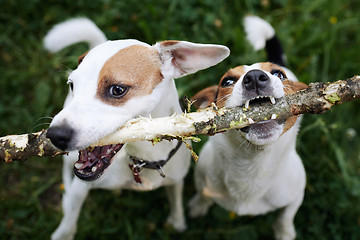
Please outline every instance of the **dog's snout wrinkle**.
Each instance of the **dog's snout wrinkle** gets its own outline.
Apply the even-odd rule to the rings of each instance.
[[[247,72],[243,80],[243,85],[246,90],[254,90],[263,89],[269,86],[270,82],[270,78],[267,75],[267,74],[260,70],[252,70],[248,72]]]
[[[69,143],[73,137],[74,134],[74,130],[70,127],[66,125],[64,126],[60,126],[50,127],[47,132],[46,137],[50,139],[53,145],[62,150],[66,150],[68,148],[69,144]]]

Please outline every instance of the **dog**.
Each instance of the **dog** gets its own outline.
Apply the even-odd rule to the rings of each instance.
[[[186,227],[182,204],[183,179],[188,171],[190,164],[190,153],[180,141],[163,141],[155,145],[146,141],[124,144],[115,144],[101,147],[87,148],[93,143],[118,129],[127,121],[138,116],[150,117],[163,117],[182,112],[180,107],[174,79],[205,69],[220,62],[229,55],[229,50],[226,46],[211,44],[202,44],[171,40],[159,42],[152,46],[137,40],[128,40],[106,41],[104,36],[94,23],[87,19],[72,19],[56,26],[46,35],[44,45],[50,50],[55,52],[78,40],[90,42],[95,46],[86,54],[80,57],[78,67],[69,76],[70,95],[66,100],[64,108],[54,117],[46,135],[55,146],[62,150],[71,151],[79,151],[79,157],[73,152],[65,158],[64,173],[65,191],[62,204],[64,215],[59,226],[52,235],[52,239],[72,239],[76,231],[76,224],[82,204],[91,189],[98,188],[111,190],[120,189],[128,189],[142,191],[152,190],[162,186],[166,187],[170,204],[170,213],[167,220],[177,231],[183,231]],[[71,181],[70,169],[74,169],[75,176]],[[60,39],[67,39],[65,43]]]
[[[256,215],[263,214],[281,208],[281,212],[273,227],[276,239],[294,239],[296,234],[293,222],[294,217],[303,200],[306,177],[302,162],[296,151],[296,137],[299,127],[300,121],[296,116],[288,118],[284,121],[273,119],[252,124],[239,130],[231,130],[211,136],[201,151],[194,175],[197,194],[189,201],[190,217],[197,217],[205,215],[210,207],[214,202],[226,209],[234,212],[238,215]],[[305,84],[298,82],[294,74],[286,68],[278,65],[283,65],[284,61],[280,43],[271,25],[261,18],[254,16],[249,16],[244,19],[248,39],[257,50],[266,47],[270,62],[239,66],[231,69],[223,75],[218,86],[212,86],[197,93],[192,99],[197,107],[202,108],[214,103],[219,107],[227,107],[242,106],[247,109],[252,107],[252,105],[267,102],[275,103],[277,99],[307,87]]]

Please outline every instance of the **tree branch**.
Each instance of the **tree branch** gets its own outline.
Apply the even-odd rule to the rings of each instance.
[[[120,143],[133,142],[147,140],[155,143],[165,139],[169,140],[174,138],[191,139],[191,136],[200,134],[211,135],[231,129],[239,129],[247,126],[252,123],[267,120],[276,117],[276,119],[285,119],[292,116],[306,113],[317,114],[324,113],[332,107],[355,99],[360,98],[360,75],[346,80],[342,80],[332,83],[311,83],[308,88],[291,95],[287,95],[281,99],[277,100],[276,104],[272,105],[269,103],[253,106],[249,109],[244,109],[240,107],[217,109],[215,105],[200,111],[175,115],[156,119],[140,117],[129,121],[123,125],[120,129],[97,142],[92,145],[96,146]],[[0,158],[6,162],[10,162],[14,160],[25,160],[32,156],[53,156],[66,153],[55,148],[46,137],[46,129],[40,132],[28,134],[7,136],[0,138]]]

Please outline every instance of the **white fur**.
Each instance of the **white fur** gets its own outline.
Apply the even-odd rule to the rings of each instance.
[[[244,26],[246,34],[246,37],[250,43],[251,43],[255,50],[259,50],[264,48],[265,46],[266,40],[268,40],[272,38],[275,34],[275,30],[273,28],[269,23],[262,19],[256,16],[248,16],[244,18]]]
[[[78,68],[70,74],[69,81],[73,83],[74,90],[67,99],[63,110],[54,117],[50,127],[59,126],[66,123],[77,131],[77,136],[71,143],[67,150],[78,150],[89,145],[118,128],[126,121],[139,115],[157,117],[169,116],[181,112],[174,80],[173,79],[214,65],[221,61],[229,55],[228,48],[218,45],[207,45],[182,42],[169,46],[159,43],[153,46],[134,40],[107,41],[96,47],[87,54]],[[52,235],[52,239],[72,239],[76,231],[76,223],[83,203],[89,191],[93,188],[113,189],[151,190],[165,185],[168,194],[170,205],[170,214],[167,220],[176,230],[183,231],[186,227],[182,204],[182,197],[183,179],[187,172],[190,164],[190,153],[183,144],[174,156],[164,167],[166,178],[161,177],[156,170],[144,169],[141,174],[142,184],[136,183],[128,165],[130,162],[129,155],[152,161],[164,160],[177,143],[164,141],[154,145],[148,142],[141,142],[126,144],[114,157],[112,163],[98,180],[90,183],[81,181],[76,177],[71,180],[73,164],[77,157],[76,153],[72,152],[69,156],[65,157],[63,174],[65,186],[65,192],[63,198],[63,206],[64,216],[58,228]],[[140,45],[156,49],[161,57],[162,61],[161,72],[164,77],[162,82],[155,87],[151,94],[133,98],[120,107],[109,105],[95,97],[99,72],[106,61],[117,52],[132,45]],[[186,58],[176,59],[176,55],[184,56]]]
[[[57,52],[66,47],[73,44],[80,42],[89,42],[90,49],[106,41],[107,39],[103,32],[90,20],[86,18],[77,18],[75,19],[71,19],[60,24],[55,25],[47,34],[44,39],[44,46],[48,51],[53,52]]]

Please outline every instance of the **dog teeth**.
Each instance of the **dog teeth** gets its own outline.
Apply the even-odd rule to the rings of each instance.
[[[79,169],[85,164],[81,163],[77,163],[73,166],[77,169]]]
[[[251,124],[255,123],[252,118],[248,118],[248,122]]]
[[[97,168],[95,165],[94,167],[92,167],[91,171],[94,172],[98,169]]]
[[[275,115],[277,114],[272,114],[271,117],[272,120],[275,120],[277,116]]]
[[[276,103],[275,98],[271,96],[272,97],[269,97],[272,104],[275,104]]]
[[[245,103],[245,109],[248,109],[249,107],[250,100],[246,100]]]

